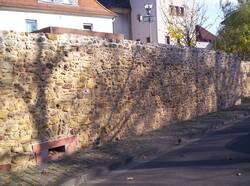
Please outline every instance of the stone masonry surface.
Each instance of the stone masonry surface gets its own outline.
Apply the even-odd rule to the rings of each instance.
[[[250,62],[248,61],[242,61],[242,65],[241,63],[242,69],[242,76],[243,74],[242,83],[242,96],[245,97],[250,97]]]
[[[30,167],[22,171],[7,173],[0,173],[0,186],[18,186],[22,185],[26,186],[45,186],[62,185],[66,186],[81,185],[79,184],[87,185],[90,180],[102,179],[102,176],[108,175],[111,171],[120,170],[128,167],[127,163],[131,164],[148,161],[159,156],[189,143],[194,140],[202,138],[212,132],[227,128],[233,125],[236,126],[243,121],[248,122],[250,114],[250,103],[245,103],[225,110],[204,115],[191,120],[171,124],[154,131],[137,136],[132,136],[128,138],[99,146],[92,146],[82,149],[69,157],[65,157],[57,161],[49,161],[39,166]],[[229,176],[241,178],[234,174]],[[247,177],[247,175],[243,171],[243,177]],[[128,161],[132,158],[133,161]],[[229,159],[227,156],[225,159]]]
[[[20,170],[36,164],[36,160],[32,149],[33,145],[48,141],[75,136],[77,140],[77,147],[82,148],[94,143],[96,144],[109,142],[158,129],[170,123],[186,120],[235,105],[240,103],[241,93],[241,68],[240,59],[232,55],[206,50],[149,44],[131,41],[107,40],[94,37],[66,34],[57,35],[53,34],[35,34],[8,32],[2,31],[0,35],[0,165],[11,165],[12,170]]]

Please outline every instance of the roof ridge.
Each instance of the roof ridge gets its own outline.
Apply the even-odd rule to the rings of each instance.
[[[112,11],[111,10],[107,8],[97,0],[93,0],[98,4],[99,4],[99,5],[110,13],[114,15],[114,16],[117,15],[117,14]]]

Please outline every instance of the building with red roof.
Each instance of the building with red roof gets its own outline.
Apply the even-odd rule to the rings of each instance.
[[[27,0],[23,1],[15,0],[0,0],[0,17],[5,19],[1,19],[0,26],[1,30],[7,30],[24,31],[31,32],[42,28],[51,26],[69,28],[78,29],[82,29],[92,31],[112,33],[113,31],[113,20],[116,14],[110,10],[105,7],[96,0]]]

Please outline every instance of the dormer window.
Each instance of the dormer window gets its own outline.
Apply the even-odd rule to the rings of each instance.
[[[39,3],[47,3],[58,4],[67,5],[71,5],[75,6],[78,5],[78,0],[38,0]]]

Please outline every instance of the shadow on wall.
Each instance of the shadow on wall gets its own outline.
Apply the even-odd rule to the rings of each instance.
[[[6,55],[17,54],[13,69],[14,75],[14,90],[12,85],[8,86],[12,93],[4,98],[12,101],[15,106],[15,112],[10,112],[11,119],[18,122],[17,130],[10,129],[9,138],[5,139],[12,162],[19,167],[36,164],[33,152],[32,145],[36,143],[40,144],[47,141],[72,136],[77,137],[78,147],[85,147],[91,144],[99,144],[121,139],[130,135],[139,134],[154,130],[173,122],[178,122],[234,105],[239,98],[240,92],[240,74],[236,58],[222,54],[194,49],[158,47],[128,41],[124,43],[70,35],[38,34],[30,34],[25,37],[22,48],[17,52],[17,47],[5,47]],[[64,148],[55,144],[62,144],[55,141],[51,144],[42,144],[39,153],[44,154],[43,149],[48,154],[52,146],[57,153]],[[14,139],[13,134],[18,134]],[[57,147],[61,147],[58,151]]]
[[[229,107],[235,104],[240,98],[240,77],[239,64],[230,63],[232,56],[224,56],[219,53],[212,52],[208,55],[205,50],[204,52],[194,49],[169,48],[158,51],[153,48],[146,48],[137,44],[132,50],[132,59],[126,59],[126,53],[116,51],[114,55],[110,56],[111,58],[115,56],[116,60],[112,60],[111,67],[104,71],[98,72],[97,79],[100,85],[96,90],[95,101],[97,117],[104,117],[99,121],[104,121],[101,127],[100,134],[97,139],[96,143],[118,140],[126,136],[144,133],[161,127],[171,123],[190,119],[197,116]],[[129,67],[124,71],[123,63]],[[111,83],[106,82],[107,77]],[[227,91],[230,89],[235,91]]]
[[[43,34],[38,35],[38,37],[34,37],[35,41],[34,43],[26,43],[26,48],[31,50],[22,51],[24,56],[24,61],[18,61],[14,68],[14,72],[18,72],[16,77],[17,81],[14,85],[14,89],[15,95],[22,99],[26,106],[26,114],[31,121],[27,125],[26,132],[30,134],[31,142],[23,142],[21,137],[21,141],[17,141],[14,148],[23,147],[23,151],[19,150],[12,154],[12,163],[21,164],[28,167],[29,163],[34,164],[38,163],[38,157],[43,155],[42,160],[46,160],[48,157],[49,149],[44,149],[43,145],[39,145],[37,150],[40,154],[35,155],[34,144],[41,144],[46,141],[56,138],[65,132],[61,122],[59,121],[53,126],[51,122],[51,111],[57,107],[53,102],[56,98],[49,97],[48,92],[52,87],[51,86],[54,70],[61,65],[66,54],[63,49],[59,47],[57,48],[52,46],[50,39]],[[41,150],[47,150],[46,154]]]
[[[36,41],[37,46],[35,48],[37,49],[36,53],[37,57],[34,62],[30,60],[30,64],[26,62],[20,67],[24,67],[27,74],[21,74],[25,76],[20,77],[23,81],[22,83],[14,84],[15,91],[17,92],[17,95],[21,97],[27,105],[28,110],[32,117],[32,122],[35,127],[37,132],[35,135],[38,141],[44,141],[53,137],[53,132],[49,130],[48,125],[48,102],[46,94],[46,90],[47,90],[50,83],[50,79],[54,69],[62,60],[62,56],[63,56],[61,51],[54,51],[55,53],[52,57],[48,53],[46,54],[45,51],[52,50],[49,46],[45,41],[46,39],[44,35],[40,35]],[[31,83],[29,88],[25,90],[25,86],[30,82],[24,82],[28,79],[32,79],[32,83]],[[35,92],[35,97],[34,102],[31,102],[32,98],[32,93]],[[17,71],[21,71],[23,70],[15,69]],[[45,55],[48,55],[46,58]]]

